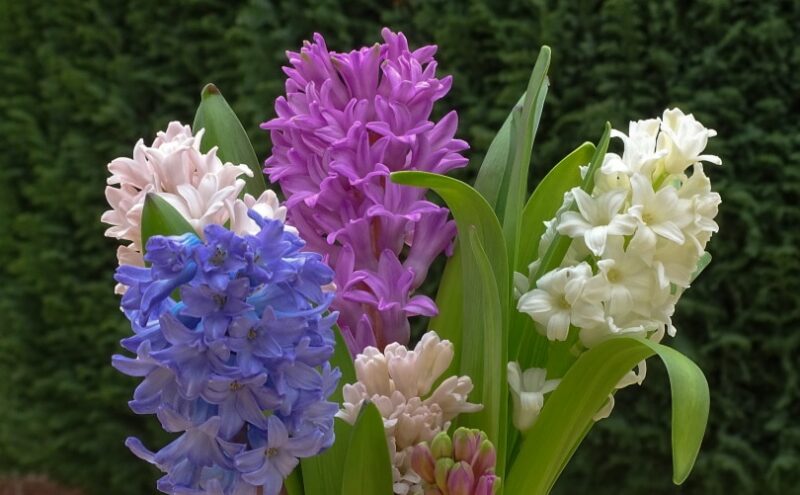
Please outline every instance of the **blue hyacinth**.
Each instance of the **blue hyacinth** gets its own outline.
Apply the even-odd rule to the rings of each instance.
[[[265,495],[278,494],[283,480],[295,468],[299,459],[316,455],[333,444],[333,419],[338,405],[327,400],[335,389],[341,374],[328,363],[333,352],[335,313],[325,314],[334,294],[322,290],[334,277],[318,254],[299,251],[305,244],[297,235],[286,231],[280,221],[264,219],[252,210],[249,215],[260,227],[258,234],[240,236],[216,224],[204,229],[204,242],[192,234],[168,237],[156,236],[147,241],[145,259],[150,267],[120,266],[114,278],[129,287],[122,300],[122,308],[131,322],[134,334],[120,343],[137,357],[113,356],[113,366],[127,375],[143,378],[129,405],[138,414],[156,414],[165,430],[182,434],[159,452],[150,451],[135,437],[125,443],[137,456],[153,464],[166,473],[157,483],[159,491],[172,494],[255,495],[261,486]]]

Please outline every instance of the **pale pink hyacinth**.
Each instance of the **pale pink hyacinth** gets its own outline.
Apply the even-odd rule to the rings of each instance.
[[[273,191],[266,191],[256,198],[248,194],[239,199],[246,183],[240,176],[253,177],[253,171],[245,164],[224,163],[217,155],[217,148],[213,147],[206,153],[201,152],[200,147],[204,129],[194,134],[189,126],[173,120],[164,131],[159,131],[151,146],[147,146],[141,138],[135,145],[132,158],[119,156],[107,165],[111,175],[107,180],[106,197],[111,209],[103,213],[101,220],[111,226],[105,232],[106,236],[131,242],[119,247],[117,254],[119,264],[143,266],[141,247],[141,217],[146,195],[155,192],[177,210],[189,222],[199,236],[207,225],[230,223],[231,230],[238,234],[255,232],[259,229],[247,215],[248,207],[256,210],[261,216],[285,221],[286,211]],[[124,286],[117,285],[115,292],[124,293]]]
[[[393,492],[400,495],[422,493],[422,479],[411,469],[411,453],[415,445],[431,440],[439,433],[448,429],[452,420],[459,414],[479,411],[483,406],[467,402],[468,396],[473,387],[471,378],[452,376],[447,378],[432,392],[433,385],[446,370],[453,358],[453,344],[446,340],[441,340],[434,331],[425,334],[413,351],[398,343],[388,344],[382,354],[376,347],[367,347],[355,360],[357,383],[343,385],[344,408],[336,415],[350,424],[354,424],[365,400],[374,403],[382,415],[393,464]]]

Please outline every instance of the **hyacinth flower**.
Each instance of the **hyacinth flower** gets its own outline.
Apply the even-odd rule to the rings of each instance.
[[[457,114],[451,111],[436,123],[430,119],[434,103],[446,95],[452,85],[452,77],[436,78],[435,46],[426,46],[411,52],[404,34],[383,30],[383,43],[345,53],[330,52],[319,33],[298,52],[288,52],[286,95],[275,100],[276,117],[261,126],[271,134],[272,154],[266,161],[265,170],[272,182],[278,182],[287,199],[288,219],[308,242],[308,248],[322,254],[336,273],[337,295],[332,307],[340,312],[339,324],[352,355],[370,346],[382,349],[391,342],[408,343],[410,335],[409,317],[417,315],[432,316],[438,311],[431,299],[413,293],[424,280],[434,258],[451,247],[455,231],[454,223],[448,220],[448,210],[425,200],[425,190],[393,184],[387,176],[394,171],[421,170],[442,174],[468,163],[461,153],[468,145],[455,137]]]
[[[382,417],[393,466],[393,489],[396,494],[418,493],[422,482],[419,473],[415,473],[411,465],[411,452],[418,443],[432,440],[438,433],[447,431],[453,421],[459,414],[480,411],[481,405],[469,403],[467,399],[473,387],[470,377],[450,376],[443,380],[434,391],[433,387],[452,362],[454,350],[451,343],[438,337],[435,332],[427,332],[412,351],[397,343],[389,344],[383,352],[373,347],[367,347],[355,360],[356,383],[343,385],[344,408],[336,415],[351,425],[357,421],[362,406],[368,401],[375,404]]]
[[[517,308],[535,320],[549,340],[565,341],[572,327],[577,327],[580,346],[590,348],[609,337],[622,334],[643,336],[657,342],[666,334],[673,336],[677,333],[671,319],[683,290],[688,288],[709,240],[718,227],[714,220],[721,200],[719,194],[712,191],[701,162],[722,163],[717,156],[702,154],[709,138],[717,134],[678,109],[667,109],[660,118],[630,122],[628,134],[614,130],[610,135],[620,138],[624,145],[623,154],[607,153],[594,177],[595,189],[588,191],[576,186],[566,194],[565,205],[574,202],[576,208],[563,210],[548,222],[549,228],[539,245],[539,255],[543,256],[551,244],[555,232],[572,240],[560,266],[540,276],[529,289],[523,276]],[[617,388],[643,383],[647,365],[643,361],[619,382]],[[610,414],[614,401],[613,394],[594,419],[602,419]],[[540,266],[538,260],[529,267],[534,278]]]
[[[239,235],[218,225],[206,226],[202,239],[193,233],[172,237],[153,236],[147,241],[145,259],[149,267],[123,265],[117,269],[116,279],[128,287],[120,303],[135,333],[122,341],[122,346],[136,357],[114,355],[112,364],[124,374],[143,378],[129,405],[137,414],[155,414],[165,429],[181,436],[155,453],[149,450],[135,437],[125,441],[134,454],[160,468],[165,474],[157,483],[158,490],[169,494],[208,493],[247,495],[275,495],[301,458],[313,456],[333,444],[333,418],[339,406],[327,400],[337,386],[340,372],[328,363],[333,352],[335,313],[326,314],[333,296],[322,288],[331,282],[334,275],[317,254],[301,251],[305,243],[278,220],[265,219],[252,209],[248,216],[258,228],[256,233]],[[179,302],[169,297],[177,290],[181,296]]]
[[[247,165],[224,162],[219,158],[216,145],[204,154],[200,149],[205,129],[193,133],[189,126],[173,120],[164,131],[159,131],[153,143],[148,147],[141,138],[134,147],[132,157],[119,157],[107,164],[111,175],[107,180],[106,197],[111,209],[102,214],[101,221],[111,225],[106,231],[106,235],[129,243],[118,248],[117,254],[119,265],[144,266],[141,249],[141,228],[142,212],[147,194],[156,193],[178,211],[200,237],[206,225],[230,223],[231,229],[236,233],[255,232],[259,228],[247,215],[248,209],[254,209],[267,218],[285,220],[286,212],[273,191],[267,190],[257,197],[247,194],[241,194],[245,187],[245,177],[253,177],[254,173]],[[125,285],[118,284],[116,293],[124,293]]]
[[[452,440],[446,432],[438,433],[430,443],[423,442],[415,446],[411,455],[411,465],[422,479],[422,491],[416,493],[427,495],[493,495],[499,492],[501,480],[494,472],[497,458],[497,452],[493,444],[481,430],[462,428],[455,429]]]

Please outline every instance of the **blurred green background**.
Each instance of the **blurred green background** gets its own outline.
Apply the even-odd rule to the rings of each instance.
[[[706,373],[712,389],[712,410],[708,433],[694,473],[682,488],[670,484],[669,397],[663,370],[654,362],[644,387],[620,392],[614,416],[595,427],[555,489],[560,494],[795,494],[800,481],[800,258],[800,116],[800,7],[798,2],[710,0],[699,1],[389,0],[314,1],[100,0],[29,1],[0,0],[0,474],[39,472],[90,494],[140,495],[152,493],[157,473],[122,446],[126,435],[140,435],[151,446],[164,444],[155,419],[134,417],[125,406],[136,382],[112,370],[109,359],[128,329],[112,292],[115,242],[103,237],[105,163],[116,156],[129,155],[138,137],[148,141],[173,118],[190,123],[204,82],[217,83],[250,131],[260,159],[269,153],[268,137],[256,126],[273,115],[272,102],[282,91],[284,54],[316,31],[323,33],[332,49],[343,50],[378,41],[381,25],[404,31],[414,45],[439,44],[440,71],[455,75],[454,89],[437,110],[459,109],[461,121],[459,135],[471,143],[471,167],[459,176],[471,180],[496,129],[523,90],[540,44],[552,45],[551,87],[533,158],[537,177],[580,142],[597,139],[605,119],[625,130],[628,120],[659,115],[664,107],[677,105],[720,133],[708,150],[724,158],[724,167],[711,169],[711,177],[724,200],[719,219],[721,231],[709,247],[716,259],[681,302],[676,320],[680,335],[672,343],[697,361]]]

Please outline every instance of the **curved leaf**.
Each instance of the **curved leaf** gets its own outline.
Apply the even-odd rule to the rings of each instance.
[[[356,382],[356,375],[353,361],[340,330],[337,324],[333,328],[335,340],[334,353],[330,360],[331,366],[340,370],[341,376],[339,383],[336,390],[331,396],[329,400],[338,404],[342,404],[342,389],[344,384],[352,384]]]
[[[505,493],[511,495],[524,494],[545,495],[549,492],[566,464],[593,423],[592,418],[605,402],[619,380],[640,361],[657,354],[665,364],[671,382],[672,400],[672,425],[673,481],[678,485],[687,478],[697,457],[707,422],[709,407],[709,388],[702,371],[688,358],[672,348],[637,337],[618,337],[610,339],[583,353],[565,375],[557,389],[551,393],[537,421],[524,437],[519,454],[510,470]]]
[[[559,266],[565,255],[571,243],[571,238],[557,234],[543,257],[536,274],[533,280],[538,280],[541,276]],[[602,164],[608,147],[610,136],[611,127],[608,121],[605,125],[605,130],[594,152],[586,174],[581,185],[583,190],[590,192],[594,189],[594,177],[596,172]],[[572,208],[577,208],[573,202]]]
[[[366,495],[391,494],[393,490],[392,465],[386,440],[382,418],[376,406],[371,403],[366,403],[362,408],[361,413],[353,429],[349,447],[346,453],[342,478],[341,489],[341,495]]]
[[[305,495],[333,495],[347,492],[337,492],[334,487],[341,487],[346,455],[349,449],[353,427],[336,417],[334,424],[335,441],[331,448],[320,454],[312,457],[301,459],[300,465],[302,476],[302,484]]]
[[[400,171],[391,174],[391,180],[395,183],[420,187],[429,188],[443,198],[455,218],[459,234],[459,241],[463,243],[463,237],[469,230],[470,224],[475,226],[477,235],[483,245],[493,270],[501,295],[501,301],[507,301],[510,284],[508,259],[501,226],[493,210],[484,198],[474,189],[465,183],[451,177],[427,172],[415,171]]]
[[[472,400],[485,406],[481,411],[459,416],[459,425],[483,430],[501,453],[505,452],[507,420],[507,382],[505,374],[507,359],[507,339],[498,289],[489,261],[474,226],[470,226],[468,235],[462,237],[464,249],[463,270],[464,321],[460,373],[472,378],[474,387],[471,396]],[[498,456],[497,472],[503,472],[506,457]]]
[[[523,105],[512,112],[511,140],[509,162],[509,168],[506,170],[504,188],[506,195],[500,194],[496,208],[498,216],[502,220],[504,233],[512,267],[518,256],[518,242],[521,226],[521,213],[526,200],[529,171],[533,145],[548,88],[547,73],[550,61],[550,47],[542,46],[530,78]]]
[[[292,472],[284,481],[284,488],[287,495],[304,495],[302,475],[301,472],[301,467],[297,466]]]
[[[504,219],[507,209],[506,200],[511,186],[518,187],[513,183],[511,165],[514,160],[514,149],[527,149],[527,162],[522,155],[517,155],[520,163],[524,164],[524,175],[525,183],[522,187],[526,186],[528,165],[530,161],[530,152],[547,90],[546,75],[549,65],[551,49],[543,45],[532,72],[526,91],[514,106],[490,145],[475,180],[475,188],[497,213],[500,219]],[[511,128],[515,112],[524,117],[520,120],[526,124],[517,130],[524,132],[523,138],[519,139],[516,131]],[[519,207],[525,199],[519,200]]]
[[[201,144],[201,151],[206,152],[216,145],[218,148],[217,154],[223,162],[228,162],[247,165],[253,173],[253,177],[245,177],[246,183],[245,191],[251,194],[257,198],[266,188],[262,168],[257,158],[252,145],[240,121],[219,90],[214,84],[207,84],[203,89],[201,95],[201,102],[197,110],[192,130],[196,133],[201,129],[205,129]]]
[[[446,339],[452,342],[456,355],[447,370],[442,375],[442,379],[457,373],[459,369],[460,353],[462,348],[463,312],[463,299],[461,247],[456,243],[453,255],[448,259],[440,280],[436,300],[438,314],[429,321],[428,330],[434,330],[442,339]]]
[[[553,218],[563,201],[563,194],[581,183],[580,166],[588,164],[596,147],[588,142],[581,145],[556,164],[540,182],[529,199],[523,210],[522,217],[522,223],[518,255],[515,264],[515,270],[523,273],[527,273],[527,266],[538,257],[538,247],[540,239],[545,230],[544,222]]]
[[[334,423],[335,441],[333,446],[327,451],[319,455],[301,460],[302,474],[302,484],[305,489],[305,495],[328,495],[332,494],[330,487],[341,487],[342,474],[345,460],[345,455],[349,446],[351,432],[352,428],[346,423],[337,418]],[[332,367],[338,367],[341,373],[341,377],[336,389],[329,399],[330,401],[341,405],[343,384],[351,384],[356,382],[356,376],[353,362],[338,325],[334,325],[335,342],[334,353],[330,360]]]
[[[494,210],[502,189],[509,156],[511,137],[511,126],[514,109],[523,104],[525,93],[514,106],[498,132],[492,140],[476,177],[474,187],[485,199]]]
[[[143,254],[147,243],[151,236],[158,235],[168,236],[173,235],[181,235],[186,233],[195,232],[190,223],[172,206],[164,199],[156,193],[148,193],[145,198],[144,204],[141,217],[141,245]]]

